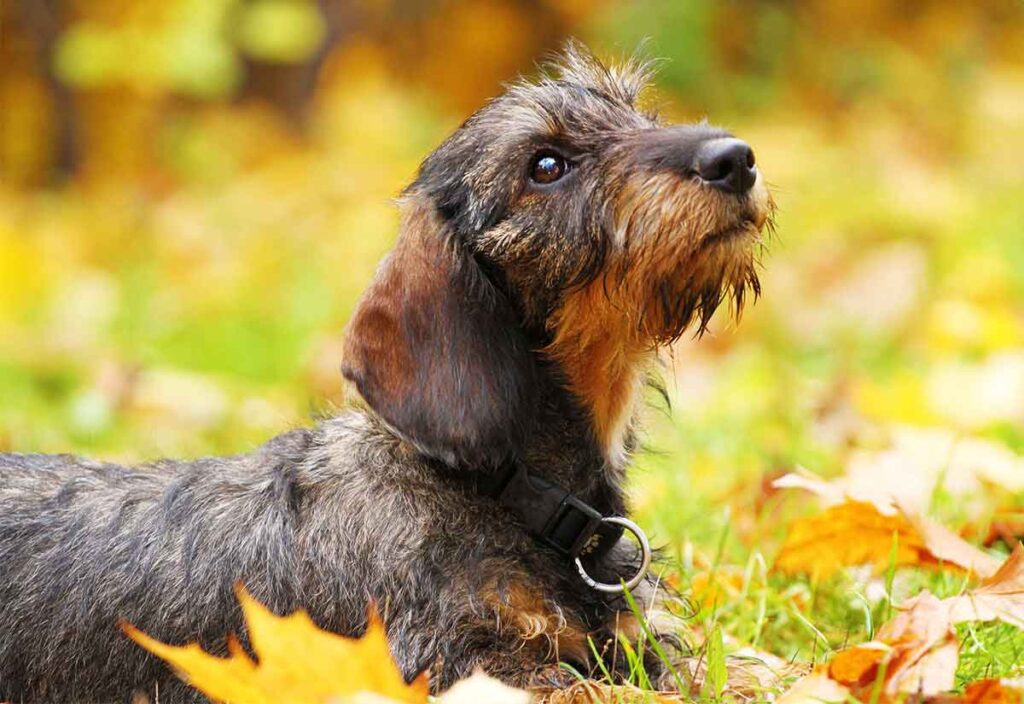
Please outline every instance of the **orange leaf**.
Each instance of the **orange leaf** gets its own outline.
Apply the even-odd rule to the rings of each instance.
[[[845,686],[852,687],[864,687],[875,681],[879,666],[891,651],[890,647],[880,643],[867,643],[837,653],[828,666],[828,674],[831,679]]]
[[[897,536],[898,543],[895,561],[897,565],[910,565],[921,564],[927,559],[927,551],[919,534],[901,514],[883,515],[871,503],[848,501],[827,509],[819,515],[799,519],[793,522],[775,563],[776,568],[787,573],[809,573],[825,578],[847,565],[873,564],[881,570],[888,566],[892,550],[893,536]]]
[[[206,653],[196,644],[173,646],[156,641],[128,624],[123,625],[125,632],[146,649],[165,660],[187,681],[213,700],[235,704],[275,704],[284,700],[294,704],[319,704],[364,692],[407,704],[426,704],[428,685],[425,673],[408,686],[392,658],[383,625],[375,614],[371,614],[366,634],[360,639],[350,639],[320,630],[303,611],[284,617],[277,617],[239,588],[238,595],[248,626],[250,640],[258,660],[254,662],[234,639],[229,640],[229,657],[221,658]]]
[[[901,612],[879,629],[876,641],[851,648],[837,654],[827,667],[821,667],[799,681],[779,700],[780,704],[815,701],[844,701],[850,697],[865,701],[874,700],[877,686],[883,702],[897,701],[909,694],[933,696],[953,689],[958,659],[958,644],[944,604],[927,591],[900,606]]]
[[[899,510],[885,514],[873,503],[849,500],[827,508],[822,514],[795,520],[775,562],[776,568],[787,573],[808,573],[824,578],[849,565],[872,564],[879,570],[887,568],[892,560],[897,566],[949,564],[983,576],[994,573],[999,563],[934,521]],[[892,555],[893,537],[897,539],[896,554]]]
[[[1023,698],[1021,690],[1006,686],[997,680],[982,680],[969,684],[966,688],[963,698],[964,704],[1021,704]]]

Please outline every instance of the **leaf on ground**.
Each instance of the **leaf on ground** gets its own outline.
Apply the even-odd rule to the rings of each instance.
[[[986,579],[976,588],[962,595],[945,600],[950,612],[950,618],[953,623],[968,621],[988,621],[999,620],[1024,629],[1024,545],[1018,543],[1013,552],[996,573]]]
[[[899,606],[899,614],[880,628],[876,635],[877,640],[892,647],[884,674],[885,692],[894,698],[898,693],[918,693],[926,696],[948,691],[954,688],[959,646],[945,604],[927,590]]]
[[[1017,683],[988,679],[975,682],[967,685],[963,694],[947,694],[926,698],[923,704],[1022,704],[1024,700],[1024,694]]]
[[[438,700],[439,704],[480,704],[484,702],[488,704],[529,704],[531,697],[527,692],[510,687],[487,675],[481,671],[477,671],[470,677],[455,684],[443,695]]]
[[[891,506],[887,512],[870,502],[848,500],[827,508],[820,514],[795,520],[792,524],[774,565],[783,572],[812,574],[825,578],[846,566],[871,564],[881,571],[893,563],[897,566],[950,564],[981,576],[992,575],[998,568],[998,561],[939,524],[925,517]],[[787,475],[782,485],[809,489],[816,492],[814,483],[799,475]],[[894,535],[896,540],[895,555],[893,551]]]
[[[992,576],[984,580],[979,587],[961,596],[941,600],[926,591],[900,605],[898,614],[879,628],[874,641],[852,647],[837,653],[827,665],[820,666],[799,681],[778,700],[780,704],[817,701],[843,701],[851,697],[863,701],[891,702],[913,694],[928,702],[956,704],[962,702],[976,703],[1021,702],[1020,693],[1015,687],[994,682],[981,682],[971,685],[963,696],[943,694],[954,688],[959,647],[954,626],[958,622],[1002,620],[1024,629],[1024,545],[1018,545],[1014,552]]]
[[[883,515],[872,504],[851,501],[828,508],[820,514],[795,520],[792,524],[775,562],[775,568],[788,574],[804,573],[826,578],[847,565],[873,564],[879,569],[885,569],[893,558],[897,565],[918,565],[928,560],[928,553],[921,537],[901,515]],[[897,541],[895,555],[891,556],[894,534]]]
[[[933,558],[940,562],[954,565],[981,577],[988,577],[995,574],[1000,569],[1000,561],[967,542],[951,531],[933,520],[921,515],[901,509],[901,514],[918,532]]]
[[[841,651],[831,661],[800,680],[779,699],[780,704],[817,701],[845,701],[852,698],[862,701],[895,701],[905,694],[934,695],[953,689],[958,661],[958,645],[955,633],[948,619],[948,611],[941,601],[927,591],[902,606],[899,614],[880,628],[876,640]]]
[[[968,508],[988,509],[989,501],[969,502],[971,498],[983,496],[989,499],[994,488],[1013,494],[1024,490],[1024,458],[998,442],[975,437],[965,437],[948,429],[926,429],[898,426],[891,429],[891,445],[882,450],[857,450],[850,455],[842,475],[828,481],[801,467],[773,483],[774,488],[802,488],[817,494],[828,504],[840,503],[848,499],[873,503],[883,511],[894,504],[917,512],[926,510],[938,488],[968,504]]]
[[[205,653],[198,645],[172,646],[153,639],[128,624],[122,625],[125,632],[140,645],[167,662],[188,682],[213,700],[235,704],[275,704],[284,700],[294,704],[323,704],[361,693],[371,693],[385,699],[411,704],[427,703],[428,685],[425,673],[407,685],[390,653],[384,627],[377,616],[371,613],[366,634],[358,639],[347,638],[321,630],[301,611],[285,617],[277,617],[239,588],[238,595],[248,627],[249,635],[257,660],[251,659],[235,638],[229,638],[229,657],[223,658]]]
[[[815,704],[847,701],[851,695],[850,690],[829,677],[827,673],[820,669],[818,669],[797,681],[791,688],[777,699],[777,704]]]
[[[1024,693],[1019,688],[1013,687],[996,680],[982,680],[971,684],[967,686],[961,701],[965,704],[1020,704],[1024,699]]]

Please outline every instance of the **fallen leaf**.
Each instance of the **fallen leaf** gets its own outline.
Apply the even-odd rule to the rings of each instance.
[[[480,704],[484,702],[488,704],[529,704],[531,697],[527,692],[510,687],[491,677],[481,671],[477,671],[470,677],[455,684],[443,695],[438,700],[439,704]]]
[[[919,565],[929,561],[929,554],[921,536],[901,514],[884,515],[869,503],[850,501],[829,508],[817,515],[798,519],[791,524],[786,538],[775,562],[775,568],[789,574],[804,573],[826,578],[846,565],[872,564],[879,569],[887,568],[892,558],[896,565]],[[895,534],[897,542],[895,556],[891,555]]]
[[[962,595],[944,600],[948,607],[951,621],[957,623],[968,621],[988,621],[999,620],[1024,629],[1024,545],[1018,543],[1013,552],[996,573],[983,581],[980,586]]]
[[[837,653],[827,665],[820,666],[799,681],[778,700],[780,704],[819,701],[841,701],[851,697],[863,701],[895,701],[909,694],[937,704],[1021,702],[1020,691],[1014,686],[991,681],[978,682],[968,687],[963,696],[945,694],[954,688],[959,648],[954,625],[964,621],[984,621],[1001,620],[1024,629],[1024,545],[1018,544],[1013,553],[992,576],[964,595],[943,600],[926,591],[900,605],[898,614],[879,628],[874,641],[852,647]]]
[[[884,691],[893,698],[899,693],[915,693],[926,696],[948,691],[954,688],[959,646],[945,604],[927,590],[898,606],[900,613],[878,629],[875,639],[892,647],[884,677],[886,683]]]
[[[874,641],[840,651],[831,661],[800,680],[779,699],[780,704],[819,701],[844,701],[851,697],[863,701],[893,701],[906,694],[929,696],[948,691],[954,687],[958,656],[958,644],[944,604],[927,591],[900,606],[900,614],[880,628]]]
[[[814,574],[824,579],[845,566],[870,564],[881,570],[893,563],[897,566],[950,564],[981,576],[993,575],[999,566],[999,562],[934,521],[911,511],[889,506],[887,512],[871,502],[849,500],[829,507],[821,514],[795,520],[792,524],[775,563],[776,568],[784,572]],[[805,488],[817,494],[822,485],[800,475],[788,475],[779,480],[782,486]],[[893,546],[894,535],[897,542],[894,555]]]
[[[997,487],[1011,493],[1024,491],[1024,458],[1000,443],[976,437],[965,437],[951,430],[895,426],[891,431],[891,445],[883,450],[860,450],[851,454],[842,475],[828,481],[801,467],[772,483],[775,488],[802,488],[816,494],[828,505],[854,500],[873,503],[883,511],[894,505],[916,512],[926,511],[937,488],[963,499],[991,494],[990,487]]]
[[[999,561],[967,542],[951,531],[940,524],[924,516],[906,511],[901,511],[903,515],[921,536],[925,545],[933,557],[942,562],[952,564],[983,577],[994,575],[1000,567]]]
[[[997,680],[984,680],[967,685],[962,701],[968,704],[1020,704],[1024,698],[1024,693],[1019,689],[1008,686]]]
[[[987,679],[968,684],[963,694],[947,694],[925,699],[925,704],[1020,704],[1024,700],[1021,689],[1010,683],[998,680]]]
[[[122,624],[127,635],[148,650],[166,661],[188,682],[213,700],[235,704],[276,704],[284,700],[294,704],[325,704],[330,701],[347,700],[356,694],[367,693],[405,704],[426,704],[429,687],[425,672],[411,684],[406,684],[390,653],[383,624],[374,614],[370,615],[367,631],[361,639],[351,639],[320,630],[305,613],[300,611],[285,617],[277,617],[239,588],[238,593],[256,660],[251,659],[236,639],[228,638],[229,657],[223,658],[207,654],[196,644],[172,646],[153,639],[128,624]]]
[[[892,647],[884,643],[870,642],[862,645],[844,650],[836,654],[828,665],[828,676],[835,681],[847,687],[864,687],[875,681],[879,666],[892,651]]]
[[[850,689],[830,678],[825,671],[819,669],[797,681],[792,687],[777,699],[777,704],[815,704],[847,701],[851,695]]]
[[[690,583],[690,598],[703,609],[712,609],[717,604],[727,603],[731,599],[735,599],[742,590],[744,582],[744,575],[742,569],[725,566],[695,574]]]

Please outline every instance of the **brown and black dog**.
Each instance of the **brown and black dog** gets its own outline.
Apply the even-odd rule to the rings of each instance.
[[[396,661],[409,678],[428,668],[438,690],[478,668],[518,686],[560,679],[559,660],[592,672],[591,639],[600,650],[627,608],[619,589],[630,579],[643,603],[655,598],[653,579],[640,580],[642,552],[622,536],[624,472],[635,443],[635,415],[659,347],[704,324],[725,299],[737,309],[758,287],[755,261],[772,206],[749,145],[707,125],[667,126],[637,105],[650,73],[643,61],[607,66],[572,44],[542,78],[515,84],[472,116],[427,159],[401,198],[401,233],[351,320],[343,369],[365,402],[309,429],[286,432],[250,454],[130,468],[66,456],[0,455],[0,700],[22,702],[122,701],[139,691],[164,704],[197,698],[163,664],[129,641],[116,626],[122,619],[168,643],[197,642],[222,652],[226,633],[245,633],[232,587],[238,582],[278,614],[304,608],[320,626],[344,635],[365,629],[368,602],[380,605]]]

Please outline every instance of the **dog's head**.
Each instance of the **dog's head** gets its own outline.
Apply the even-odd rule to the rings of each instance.
[[[593,417],[595,439],[608,449],[617,441],[637,383],[637,367],[654,347],[675,339],[693,323],[703,329],[714,310],[730,295],[738,312],[748,291],[758,292],[754,255],[772,206],[748,145],[708,125],[666,127],[637,104],[650,75],[647,64],[635,61],[607,68],[579,45],[571,45],[542,80],[516,84],[473,115],[422,164],[417,178],[403,195],[401,236],[356,310],[348,332],[344,372],[379,415],[419,448],[452,464],[476,465],[499,462],[515,452],[534,413],[538,360],[545,358],[560,367],[568,390]]]

